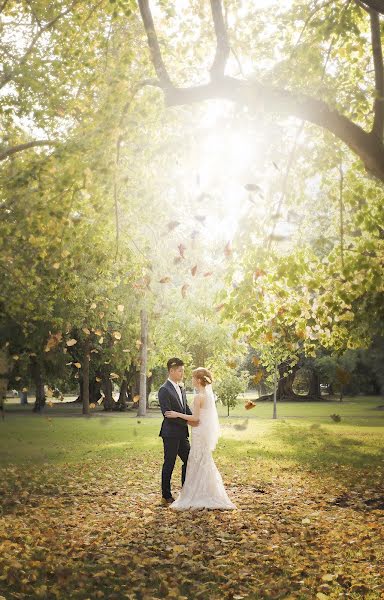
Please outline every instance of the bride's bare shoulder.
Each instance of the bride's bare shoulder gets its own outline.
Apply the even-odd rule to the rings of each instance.
[[[198,403],[200,408],[203,408],[204,406],[204,401],[205,397],[203,393],[199,393],[194,395],[194,404],[195,406],[197,402]]]

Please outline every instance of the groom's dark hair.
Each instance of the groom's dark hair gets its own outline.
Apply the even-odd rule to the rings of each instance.
[[[167,367],[168,371],[173,367],[175,367],[184,366],[184,362],[180,359],[176,357],[173,357],[167,361]]]

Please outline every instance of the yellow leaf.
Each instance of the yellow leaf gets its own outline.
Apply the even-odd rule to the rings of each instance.
[[[316,598],[319,600],[328,600],[329,596],[321,592],[319,592],[316,594]]]
[[[103,380],[99,377],[97,377],[95,378],[97,382],[101,382]]]
[[[73,338],[67,341],[67,346],[72,346],[76,344],[77,342],[77,340]]]
[[[322,576],[322,580],[325,581],[329,582],[333,580],[335,576],[332,574],[326,574]]]
[[[96,307],[96,303],[92,303],[90,306],[91,309],[95,309]]]
[[[121,333],[119,331],[115,331],[114,330],[113,335],[115,338],[115,339],[120,340],[121,338]]]
[[[102,344],[104,340],[104,338],[102,337],[99,338],[99,343]]]
[[[87,335],[90,335],[90,330],[88,328],[84,327],[83,329],[82,327],[82,331]]]
[[[118,307],[117,307],[119,312],[123,312],[124,310],[124,305],[118,305]]]
[[[19,360],[19,356],[18,355],[14,355],[11,357],[15,360]]]
[[[110,372],[110,377],[113,378],[118,378],[119,376],[119,375],[113,372],[111,374]]]
[[[75,367],[77,367],[79,370],[81,367],[81,363],[77,362],[73,363]]]
[[[56,262],[52,265],[54,269],[59,269],[60,267],[60,263]]]

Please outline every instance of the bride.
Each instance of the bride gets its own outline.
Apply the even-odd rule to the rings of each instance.
[[[192,508],[227,509],[236,509],[237,507],[229,498],[224,487],[222,478],[213,460],[212,453],[216,446],[220,433],[220,426],[212,386],[212,376],[208,370],[200,367],[192,371],[192,383],[197,393],[194,397],[193,414],[189,415],[175,411],[166,411],[164,416],[168,418],[180,418],[189,421],[193,424],[191,446],[188,459],[184,484],[178,497],[174,502],[170,504],[170,508],[181,510]]]

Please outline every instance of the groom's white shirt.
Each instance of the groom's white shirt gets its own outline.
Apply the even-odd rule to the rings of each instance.
[[[184,404],[182,396],[181,390],[178,384],[177,384],[169,378],[168,377],[168,381],[170,381],[174,387],[176,391],[177,392],[180,399],[181,405],[182,406],[184,407]]]

